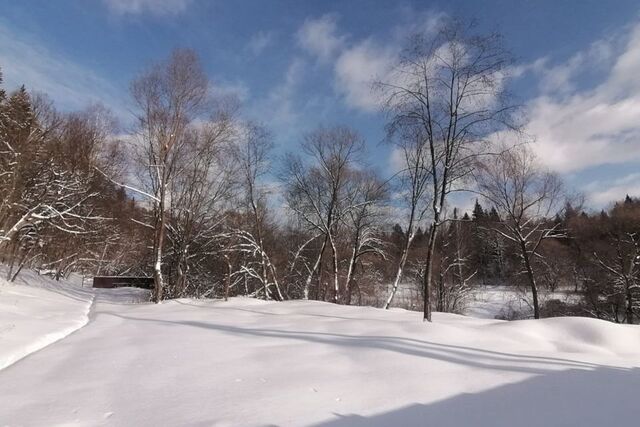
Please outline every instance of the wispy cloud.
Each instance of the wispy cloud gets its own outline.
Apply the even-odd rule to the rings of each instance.
[[[250,95],[250,89],[243,81],[239,80],[232,81],[220,80],[214,80],[212,87],[212,91],[214,96],[223,97],[231,97],[236,98],[239,102],[244,102],[248,100]]]
[[[606,182],[598,182],[590,183],[582,189],[586,194],[590,203],[599,207],[603,207],[612,202],[623,200],[626,195],[636,197],[640,196],[640,173],[632,173],[625,176]]]
[[[263,97],[257,99],[248,105],[249,116],[268,125],[271,129],[275,131],[281,141],[297,137],[303,125],[301,110],[305,107],[299,104],[299,90],[304,76],[305,60],[294,56],[290,61],[283,76],[283,79],[278,83]]]
[[[0,21],[0,64],[4,78],[4,86],[9,89],[14,89],[24,84],[29,90],[47,93],[55,101],[57,106],[66,110],[81,109],[92,103],[100,102],[111,109],[118,117],[129,116],[123,105],[128,96],[94,71],[75,62],[71,59],[50,50],[39,40],[29,35],[16,32]]]
[[[563,63],[554,66],[542,61],[539,68],[541,95],[528,103],[529,121],[527,131],[536,138],[535,149],[544,162],[553,169],[564,173],[582,170],[597,165],[640,161],[640,82],[637,77],[640,73],[640,22],[631,28],[631,31],[612,39],[598,41],[583,52],[579,52]],[[593,73],[594,69],[604,70],[594,84],[584,87],[585,73]]]
[[[136,15],[148,13],[155,15],[172,15],[179,14],[185,11],[193,0],[103,0],[104,3],[112,13],[119,15]]]
[[[299,45],[308,53],[314,56],[322,63],[329,63],[333,66],[334,88],[345,104],[354,109],[370,112],[378,111],[380,101],[372,89],[373,81],[386,79],[392,70],[407,35],[417,32],[427,32],[434,31],[446,16],[442,13],[433,11],[421,12],[414,11],[401,23],[390,28],[390,36],[378,39],[370,37],[356,40],[351,34],[341,31],[338,27],[338,16],[334,14],[324,15],[315,19],[307,19],[297,33]]]
[[[390,73],[396,58],[396,50],[388,46],[380,45],[370,40],[366,40],[352,46],[341,53],[335,64],[335,84],[338,91],[342,94],[347,105],[354,108],[366,111],[376,111],[380,105],[379,99],[372,89],[373,82],[386,76]]]
[[[346,37],[345,35],[338,34],[337,22],[339,18],[334,14],[327,14],[318,18],[305,20],[297,33],[297,39],[300,46],[322,61],[327,61],[344,45]]]
[[[274,37],[274,33],[272,32],[259,31],[259,32],[253,35],[247,44],[247,48],[253,55],[258,56],[273,43]]]
[[[284,80],[278,85],[272,89],[268,96],[267,101],[270,111],[270,121],[280,126],[289,126],[294,124],[298,120],[299,115],[294,106],[297,90],[303,76],[304,62],[298,58],[294,58],[290,63],[285,74]]]

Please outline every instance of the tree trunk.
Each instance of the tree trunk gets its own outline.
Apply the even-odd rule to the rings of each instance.
[[[228,301],[230,290],[231,283],[232,265],[227,255],[224,255],[228,270],[228,273],[226,277],[225,283],[224,300]]]
[[[439,275],[437,286],[437,292],[436,311],[442,312],[446,312],[445,302],[446,298],[445,281],[444,273],[441,271]]]
[[[631,287],[628,282],[626,285],[626,319],[628,324],[633,324],[634,322],[633,307],[633,303],[631,289]]]
[[[28,261],[28,257],[32,251],[33,247],[31,247],[24,256],[23,256],[18,265],[18,267],[14,274],[10,277],[10,282],[14,282],[17,277],[27,262]],[[33,257],[30,259],[32,260],[35,258]]]
[[[385,309],[389,309],[392,303],[398,288],[400,280],[401,280],[411,244],[415,236],[414,230],[414,226],[416,206],[416,202],[412,201],[411,211],[405,239],[394,281],[392,285],[392,289],[388,297],[384,307]]]
[[[309,292],[312,279],[319,266],[326,246],[328,235],[325,235],[325,238],[323,242],[322,246],[312,270],[309,273],[305,282],[304,291],[304,299],[307,300],[309,299]]]
[[[392,303],[398,288],[400,280],[401,280],[406,263],[409,249],[410,245],[410,240],[404,247],[402,251],[395,277],[393,282],[391,291],[384,306],[384,309],[389,309]]]
[[[338,269],[337,252],[333,238],[329,233],[329,238],[332,250],[332,254],[333,274],[334,284],[333,288],[334,288],[333,302],[337,304],[339,300],[339,284]]]
[[[11,247],[8,267],[6,275],[6,280],[11,281],[11,279],[15,262],[17,251],[18,246],[18,242],[17,239],[13,241],[9,241],[11,242]]]
[[[429,238],[427,250],[425,270],[423,280],[423,321],[432,322],[431,295],[433,262],[438,224],[438,218],[435,219],[430,228]]]
[[[158,220],[156,224],[154,248],[155,253],[154,270],[154,284],[153,301],[158,304],[163,299],[164,284],[162,272],[162,259],[163,245],[165,233],[165,219],[164,204],[165,194],[163,189],[160,190],[160,200],[158,208],[159,209],[158,216]],[[164,182],[160,182],[161,187],[164,187]]]
[[[345,282],[344,297],[344,303],[349,306],[351,302],[351,289],[357,257],[358,249],[357,250],[358,243],[357,239],[353,247],[348,269],[347,273],[347,277]]]
[[[533,304],[534,312],[534,319],[540,319],[540,313],[538,297],[537,285],[535,280],[535,276],[530,262],[529,254],[526,247],[524,240],[520,239],[520,246],[524,262],[532,293]]]

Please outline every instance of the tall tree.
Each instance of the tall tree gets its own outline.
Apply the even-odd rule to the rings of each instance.
[[[307,135],[303,144],[304,160],[300,156],[291,155],[287,157],[283,179],[286,186],[286,200],[289,207],[309,229],[313,235],[312,239],[321,238],[322,242],[304,283],[303,292],[304,298],[308,300],[312,281],[318,271],[327,246],[331,248],[331,254],[333,277],[333,298],[337,303],[339,290],[338,263],[338,256],[336,244],[336,232],[342,217],[351,207],[344,205],[346,184],[349,178],[349,173],[363,150],[364,142],[356,132],[346,127],[336,127],[332,128],[321,128]],[[306,241],[303,246],[308,245],[310,241]]]
[[[199,114],[207,98],[208,88],[208,80],[196,54],[190,50],[175,50],[167,60],[154,65],[132,82],[130,91],[137,106],[138,134],[143,152],[142,166],[146,172],[144,183],[149,190],[143,193],[153,201],[154,219],[153,223],[154,235],[153,243],[154,257],[153,271],[155,284],[153,298],[158,303],[163,297],[164,284],[162,267],[166,228],[166,215],[169,186],[176,169],[188,126]]]
[[[503,221],[494,225],[494,231],[516,245],[532,295],[534,316],[537,320],[540,316],[540,309],[538,293],[537,274],[535,267],[536,258],[540,257],[541,244],[548,239],[565,237],[565,233],[560,228],[560,224],[548,220],[549,214],[554,214],[562,204],[562,183],[557,175],[544,169],[537,161],[536,157],[528,147],[520,145],[503,151],[501,154],[479,164],[476,179],[478,190],[498,211]]]
[[[392,303],[403,275],[409,253],[416,234],[416,229],[423,220],[429,208],[430,186],[431,173],[428,166],[429,154],[424,136],[420,130],[409,126],[403,133],[397,135],[393,138],[395,150],[401,157],[400,171],[397,176],[397,184],[402,195],[403,209],[406,213],[406,220],[405,224],[406,230],[403,234],[395,275],[384,308],[388,309]]]
[[[265,227],[267,219],[266,192],[261,181],[269,168],[269,153],[273,145],[271,136],[265,128],[253,123],[246,123],[231,151],[239,169],[239,182],[242,189],[242,203],[249,218],[250,226],[245,230],[236,230],[233,234],[237,242],[236,247],[258,259],[259,268],[257,272],[250,262],[242,266],[243,273],[259,280],[262,285],[262,294],[265,299],[270,299],[272,295],[271,287],[275,287],[275,299],[284,300],[275,266],[270,257],[265,244]]]
[[[350,305],[356,274],[356,269],[362,258],[369,254],[386,259],[385,244],[380,237],[381,232],[382,204],[386,197],[386,188],[374,172],[355,170],[352,174],[347,192],[348,208],[343,220],[346,226],[350,249],[347,272],[343,288],[343,302]]]
[[[468,176],[474,159],[486,149],[482,147],[489,136],[497,132],[514,127],[510,115],[512,108],[505,95],[504,82],[511,60],[501,44],[501,38],[498,34],[475,35],[473,26],[466,26],[454,21],[446,21],[437,31],[419,34],[412,38],[399,60],[394,72],[388,79],[380,84],[389,116],[388,130],[391,135],[413,127],[422,136],[427,156],[426,168],[429,172],[432,195],[431,210],[432,215],[426,254],[423,285],[424,289],[424,321],[431,321],[431,289],[434,253],[438,231],[445,218],[444,209],[449,193],[460,186],[461,182]]]

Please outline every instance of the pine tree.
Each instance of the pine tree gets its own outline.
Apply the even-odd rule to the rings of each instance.
[[[472,213],[472,217],[474,221],[481,221],[485,219],[486,217],[484,210],[477,199],[476,199],[474,207]]]

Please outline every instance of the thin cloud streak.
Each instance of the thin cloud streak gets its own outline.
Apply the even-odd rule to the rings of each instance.
[[[91,104],[100,103],[106,106],[120,119],[127,119],[130,115],[125,106],[127,95],[120,97],[122,91],[94,71],[79,64],[68,58],[52,52],[39,41],[24,34],[19,34],[11,30],[0,21],[0,65],[3,75],[5,88],[12,90],[24,84],[29,91],[43,92],[53,99],[63,110],[76,110],[84,108]]]

